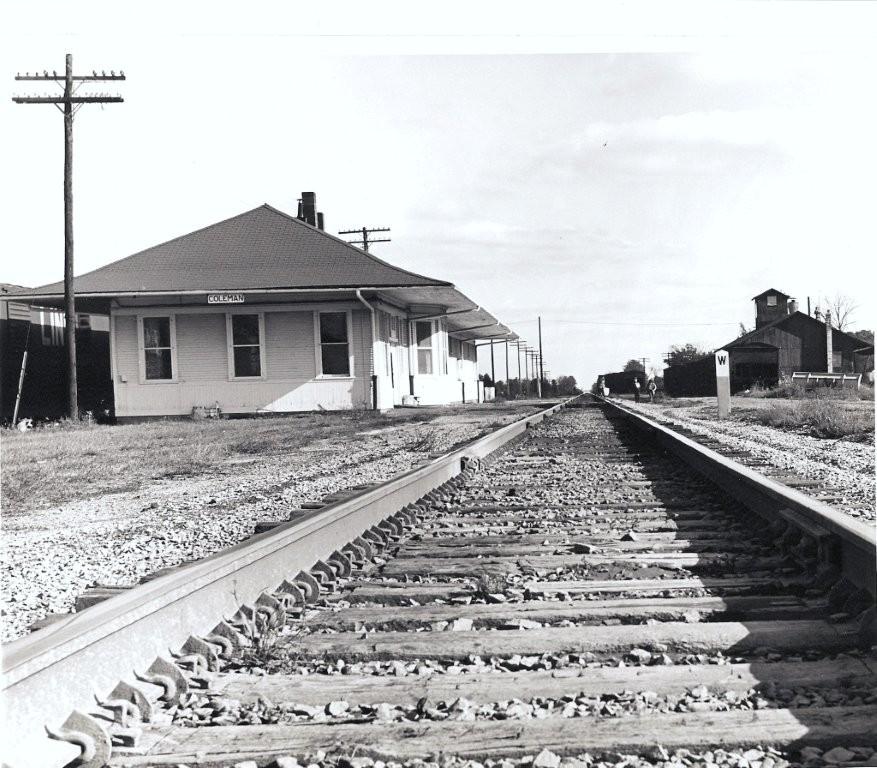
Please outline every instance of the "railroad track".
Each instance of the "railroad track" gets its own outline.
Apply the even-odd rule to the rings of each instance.
[[[13,729],[10,765],[212,766],[329,765],[345,768],[428,762],[556,767],[632,755],[663,765],[678,748],[690,764],[782,766],[787,759],[863,766],[877,746],[877,660],[874,656],[874,534],[867,527],[621,408],[590,402],[524,420],[379,487],[328,498],[326,505],[223,553],[121,593],[9,646],[5,698]],[[48,722],[53,740],[40,733]]]

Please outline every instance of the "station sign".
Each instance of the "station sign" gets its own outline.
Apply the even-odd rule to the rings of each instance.
[[[241,293],[215,293],[207,295],[207,304],[240,304],[245,302],[245,296]]]

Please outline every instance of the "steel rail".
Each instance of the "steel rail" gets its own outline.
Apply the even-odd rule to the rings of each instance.
[[[459,474],[466,460],[483,458],[578,398],[569,398],[488,434],[421,467],[407,471],[351,499],[333,503],[154,580],[134,587],[3,647],[4,765],[14,768],[53,768],[78,759],[80,750],[71,743],[47,738],[46,727],[57,728],[72,711],[93,711],[95,695],[103,697],[121,681],[133,681],[135,671],[143,672],[156,657],[167,657],[169,649],[181,647],[190,636],[204,636],[243,605],[254,603],[261,594],[275,590],[280,583],[308,570],[371,528]]]
[[[850,582],[874,595],[877,590],[877,531],[874,526],[860,522],[823,502],[819,501],[728,458],[623,405],[595,396],[608,410],[648,435],[664,448],[720,487],[745,506],[770,521],[783,520],[792,525],[803,528],[814,526],[828,532],[838,544],[835,552],[841,572]]]

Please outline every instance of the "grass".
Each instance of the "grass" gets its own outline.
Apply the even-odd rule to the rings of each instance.
[[[854,400],[874,401],[874,388],[867,384],[863,384],[857,389],[850,387],[837,387],[817,386],[806,389],[800,382],[784,381],[774,387],[768,388],[756,385],[746,392],[739,395],[747,398],[786,399],[793,399],[808,398],[834,400]]]
[[[0,432],[2,455],[2,506],[5,514],[54,506],[68,501],[139,489],[161,479],[198,477],[220,467],[230,459],[274,455],[290,455],[322,440],[337,440],[339,450],[352,441],[367,438],[354,436],[362,431],[402,424],[429,423],[440,417],[457,414],[510,414],[521,409],[511,403],[414,409],[397,409],[386,414],[369,411],[314,413],[231,420],[169,420],[115,426],[63,423],[22,433],[7,429]],[[415,438],[427,449],[432,440],[429,431]]]
[[[844,438],[861,439],[874,432],[874,388],[864,383],[859,389],[849,388],[817,387],[807,389],[798,382],[785,381],[770,389],[755,387],[745,394],[746,398],[770,400],[764,407],[746,411],[746,415],[759,423],[785,430],[802,430],[815,437],[835,439]]]
[[[874,418],[873,411],[847,407],[843,401],[832,399],[804,399],[784,402],[772,402],[769,406],[754,413],[754,418],[764,424],[781,429],[804,430],[814,437],[835,439],[848,437],[863,438],[874,432]]]

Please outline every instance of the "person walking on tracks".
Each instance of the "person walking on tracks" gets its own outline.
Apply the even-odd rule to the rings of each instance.
[[[633,384],[634,390],[635,402],[640,403],[640,393],[641,385],[638,378],[635,375]]]
[[[656,391],[656,384],[654,378],[650,378],[648,381],[647,390],[648,390],[649,400],[650,403],[654,402],[654,399]]]

